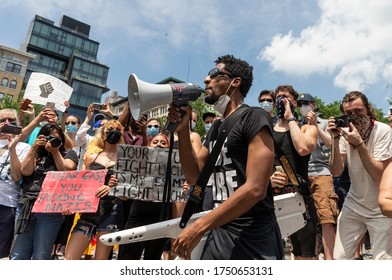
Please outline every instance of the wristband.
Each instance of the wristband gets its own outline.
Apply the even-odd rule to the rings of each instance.
[[[354,149],[358,148],[360,146],[365,142],[363,140],[361,143],[355,146],[353,144]]]
[[[290,123],[292,121],[296,121],[297,120],[296,117],[292,116],[294,117],[291,117],[287,119],[287,123]]]

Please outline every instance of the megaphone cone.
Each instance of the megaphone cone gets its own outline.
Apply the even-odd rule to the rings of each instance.
[[[135,120],[139,120],[143,114],[158,106],[173,104],[180,106],[184,106],[188,105],[190,101],[195,101],[205,91],[202,88],[192,83],[182,83],[160,84],[152,84],[139,80],[135,74],[131,74],[128,81],[128,101],[132,116]],[[167,129],[173,132],[176,126],[170,125]]]

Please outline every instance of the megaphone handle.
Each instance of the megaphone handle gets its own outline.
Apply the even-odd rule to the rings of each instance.
[[[177,126],[178,122],[173,122],[169,121],[166,126],[166,130],[169,131],[173,133],[175,130]],[[185,115],[186,113],[186,112],[180,109],[180,111],[181,117]]]

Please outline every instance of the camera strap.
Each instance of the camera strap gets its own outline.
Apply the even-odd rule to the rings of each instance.
[[[274,138],[274,143],[275,153],[279,162],[280,162],[285,172],[290,180],[294,186],[299,187],[299,181],[297,176],[292,166],[287,158],[285,154],[278,144]]]
[[[184,228],[192,215],[194,214],[199,204],[203,197],[204,191],[214,167],[219,154],[220,154],[224,141],[228,135],[234,125],[239,119],[241,115],[245,112],[245,110],[251,108],[247,105],[243,105],[233,113],[223,122],[221,126],[221,130],[218,135],[217,139],[212,149],[202,170],[199,175],[198,179],[195,185],[191,189],[188,200],[185,207],[180,223],[180,228]]]
[[[318,220],[317,215],[311,191],[310,192],[310,187],[308,181],[306,187],[304,184],[304,180],[297,175],[294,170],[296,170],[292,166],[287,157],[274,138],[274,143],[275,153],[278,160],[281,164],[285,172],[292,183],[296,188],[302,195],[304,199],[308,212],[314,228],[316,231]]]

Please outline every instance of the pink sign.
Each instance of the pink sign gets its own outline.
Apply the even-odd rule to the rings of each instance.
[[[68,210],[72,213],[79,212],[93,213],[97,212],[99,200],[95,195],[97,189],[104,184],[107,169],[101,170],[66,171],[51,171],[47,173],[40,192],[31,212],[44,213],[59,213]]]

